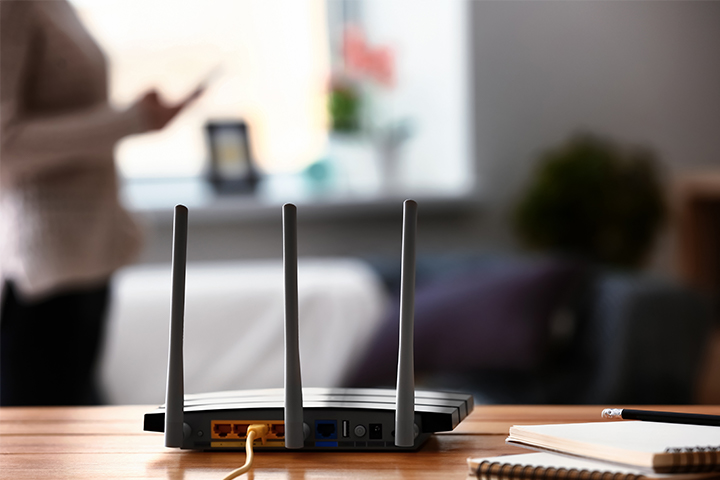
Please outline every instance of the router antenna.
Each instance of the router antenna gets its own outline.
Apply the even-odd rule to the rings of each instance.
[[[302,385],[299,350],[299,321],[297,265],[297,209],[295,205],[288,203],[283,206],[282,212],[283,224],[283,259],[285,303],[285,366],[284,385],[285,401],[284,405],[285,443],[286,448],[300,448],[304,447]]]
[[[172,294],[167,377],[165,411],[165,447],[181,447],[183,442],[184,412],[183,335],[185,292],[188,222],[188,209],[183,205],[176,205],[174,213],[173,244],[172,259]]]
[[[407,199],[403,205],[402,264],[401,276],[400,325],[396,397],[395,446],[410,447],[414,446],[415,437],[414,416],[414,356],[413,352],[414,332],[414,302],[416,247],[417,213],[417,202]]]

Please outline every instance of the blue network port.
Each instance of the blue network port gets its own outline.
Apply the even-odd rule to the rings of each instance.
[[[334,439],[338,439],[337,424],[337,420],[315,420],[315,436],[316,440]]]

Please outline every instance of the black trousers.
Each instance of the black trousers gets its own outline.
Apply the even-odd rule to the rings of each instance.
[[[109,300],[109,285],[63,292],[36,302],[25,301],[17,295],[16,289],[11,282],[5,282],[0,317],[0,406],[58,405],[92,405],[101,403],[101,396],[96,384],[96,364],[104,330],[107,305]]]

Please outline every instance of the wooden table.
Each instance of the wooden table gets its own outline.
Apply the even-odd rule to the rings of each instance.
[[[218,480],[245,461],[244,453],[228,452],[193,452],[164,448],[162,434],[142,432],[142,415],[154,407],[132,406],[104,407],[18,408],[0,408],[0,479],[66,479],[155,478],[182,480],[209,479]],[[269,479],[305,480],[318,479],[465,479],[467,474],[466,458],[470,456],[491,455],[524,452],[521,448],[504,445],[504,438],[512,424],[557,423],[599,421],[601,406],[479,406],[455,431],[435,436],[417,453],[339,453],[257,452],[253,470],[243,478],[258,480]],[[698,406],[694,407],[654,407],[660,409],[701,413],[720,414],[720,406]]]

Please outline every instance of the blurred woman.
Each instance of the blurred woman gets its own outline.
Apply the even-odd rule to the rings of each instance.
[[[103,55],[67,1],[1,1],[0,8],[0,278],[2,285],[0,320],[0,405],[66,405],[99,403],[100,397],[95,384],[95,367],[109,295],[109,279],[114,271],[134,260],[142,242],[137,226],[119,203],[117,178],[113,157],[114,144],[125,136],[163,128],[188,102],[172,106],[163,105],[156,92],[149,92],[124,112],[113,109],[108,103],[107,66]]]

